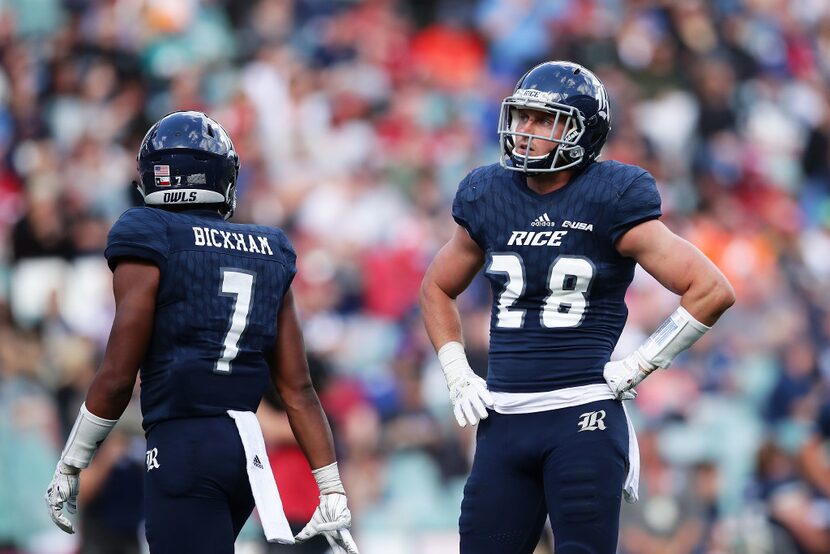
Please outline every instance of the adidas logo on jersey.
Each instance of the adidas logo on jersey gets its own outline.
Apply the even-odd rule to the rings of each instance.
[[[254,466],[260,469],[264,469],[262,464],[258,456],[259,455],[255,455],[252,462]]]
[[[556,223],[550,219],[547,213],[545,213],[538,217],[533,221],[531,222],[531,226],[535,226],[552,227],[556,226]]]

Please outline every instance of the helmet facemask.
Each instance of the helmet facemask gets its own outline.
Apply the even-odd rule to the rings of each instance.
[[[549,101],[540,101],[538,97],[546,93],[534,90],[518,90],[502,102],[498,127],[502,154],[500,164],[507,169],[528,173],[550,173],[574,168],[583,162],[585,151],[579,143],[586,131],[584,117],[576,107]],[[551,114],[554,119],[550,135],[546,136],[517,131],[519,123],[518,119],[519,111],[524,109],[540,111]],[[556,143],[556,147],[549,153],[538,156],[529,155],[535,141],[544,141]],[[521,154],[516,151],[519,136],[528,139],[526,154]]]

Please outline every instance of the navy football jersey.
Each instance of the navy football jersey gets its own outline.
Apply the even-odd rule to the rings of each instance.
[[[141,403],[145,430],[166,419],[218,415],[229,409],[255,411],[270,379],[270,371],[264,353],[274,345],[277,313],[296,271],[296,256],[286,236],[278,229],[265,226],[237,224],[224,221],[218,213],[207,211],[174,212],[143,207],[125,211],[110,231],[105,255],[112,270],[120,257],[135,257],[150,260],[160,268],[160,280],[151,341],[141,368]]]
[[[474,170],[461,182],[453,204],[452,215],[486,253],[484,270],[493,292],[487,384],[490,390],[508,392],[540,392],[604,382],[602,374],[628,317],[624,296],[633,277],[635,260],[619,255],[614,246],[618,238],[634,225],[661,216],[660,199],[653,177],[643,169],[611,161],[593,163],[564,187],[548,194],[538,194],[527,187],[525,175],[505,169],[496,164]]]

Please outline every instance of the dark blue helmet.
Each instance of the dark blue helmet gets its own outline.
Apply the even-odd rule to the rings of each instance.
[[[225,220],[232,215],[236,204],[236,182],[239,169],[239,159],[228,133],[215,121],[203,113],[194,111],[181,111],[168,114],[152,126],[143,139],[137,156],[139,179],[138,187],[147,205],[159,206],[172,205],[216,204]]]
[[[512,94],[502,102],[499,124],[501,155],[500,163],[505,168],[526,173],[541,173],[580,168],[594,160],[599,154],[606,140],[610,127],[610,109],[606,89],[600,80],[591,72],[579,64],[565,61],[551,61],[535,66],[520,78]],[[552,135],[546,136],[517,132],[519,110],[532,109],[550,113],[553,117]],[[546,155],[534,156],[529,155],[534,140],[543,140],[558,143],[557,147]],[[525,155],[515,152],[516,137],[526,137],[528,141]]]

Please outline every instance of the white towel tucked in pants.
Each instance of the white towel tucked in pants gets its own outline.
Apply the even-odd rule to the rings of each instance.
[[[294,537],[284,513],[279,493],[267,455],[261,428],[254,412],[228,410],[228,414],[235,420],[243,446],[246,458],[246,468],[255,502],[267,541],[287,544],[294,544]]]

